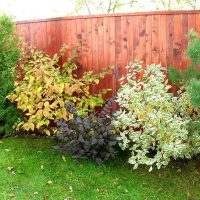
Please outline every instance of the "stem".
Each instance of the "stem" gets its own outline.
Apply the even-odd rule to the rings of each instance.
[[[110,13],[111,9],[111,1],[113,0],[109,0],[109,5],[107,11],[107,13]]]
[[[85,4],[88,11],[89,15],[91,15],[91,13],[88,3],[87,5],[87,0],[83,0],[84,4]]]

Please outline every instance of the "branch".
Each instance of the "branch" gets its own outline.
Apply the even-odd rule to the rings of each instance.
[[[111,9],[111,1],[113,0],[109,0],[109,5],[107,11],[107,13],[110,13]]]
[[[91,13],[88,3],[87,5],[87,0],[83,0],[84,4],[85,4],[88,11],[89,15],[91,15]]]

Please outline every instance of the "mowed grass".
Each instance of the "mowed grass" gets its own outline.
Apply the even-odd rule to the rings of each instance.
[[[141,167],[137,170],[133,170],[131,166],[126,162],[127,158],[121,155],[115,160],[111,160],[103,165],[99,166],[88,160],[80,161],[73,160],[71,156],[67,156],[63,157],[60,153],[52,151],[52,146],[55,142],[51,139],[41,138],[31,136],[27,137],[13,137],[0,140],[0,200],[7,200],[11,199],[16,200],[51,200],[76,200],[93,200],[97,199],[102,200],[160,200],[181,200],[192,199],[196,200],[200,199],[200,173],[197,168],[200,162],[197,158],[185,163],[180,161],[171,163],[168,167],[160,170],[155,169],[149,173],[147,167]]]

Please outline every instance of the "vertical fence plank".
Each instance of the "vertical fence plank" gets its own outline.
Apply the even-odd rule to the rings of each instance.
[[[51,55],[52,56],[55,52],[56,54],[55,50],[56,44],[57,46],[56,41],[56,30],[55,23],[57,22],[53,21],[48,21],[47,24],[47,44],[48,46],[47,53]],[[29,31],[32,32],[32,30]],[[31,43],[33,43],[32,41]],[[33,40],[34,42],[34,39]]]
[[[99,41],[98,46],[98,69],[101,69],[103,67],[104,63],[104,42],[103,44],[104,38],[104,30],[103,26],[104,26],[103,22],[103,18],[98,18],[98,43]]]
[[[109,39],[110,49],[109,53],[110,57],[109,61],[110,63],[110,65],[115,66],[115,57],[116,53],[114,52],[116,52],[115,47],[116,40],[115,35],[115,17],[111,17],[110,19],[109,17],[110,26]],[[116,71],[114,68],[112,75],[112,80],[110,80],[110,82],[112,90],[112,95],[115,96],[116,94]]]
[[[167,18],[167,64],[168,66],[173,65],[173,48],[174,34],[174,30],[173,32],[174,27],[173,20],[174,16],[172,15],[168,15]]]
[[[174,66],[179,70],[180,70],[181,64],[181,43],[182,27],[182,21],[181,16],[179,13],[178,15],[174,15],[174,33],[173,50],[173,66]]]
[[[104,38],[104,31],[103,26],[104,26],[103,22],[103,18],[98,18],[97,22],[98,24],[98,72],[101,72],[102,68],[104,64],[104,42],[103,44]],[[104,88],[103,84],[103,80],[100,80],[100,83],[96,86],[98,91],[103,89]]]
[[[200,14],[199,13],[194,15],[196,15],[196,25],[195,23],[196,30],[199,34],[200,36]]]
[[[78,60],[77,58],[76,62],[78,66],[78,69],[77,70],[78,76],[81,76],[83,72],[84,71],[82,62],[83,54],[83,46],[82,31],[81,27],[82,27],[81,19],[77,19],[75,20],[76,28],[76,43],[75,48],[78,47]]]
[[[139,27],[138,20],[138,16],[134,16],[133,18],[132,16],[133,31],[133,58],[134,60],[138,60],[140,59],[139,54]]]
[[[92,18],[92,48],[93,52],[92,54],[93,60],[92,67],[94,72],[97,73],[98,71],[98,18]],[[93,93],[97,92],[96,87],[93,86],[92,89]]]
[[[82,19],[81,20],[81,26],[82,42],[82,66],[84,69],[83,73],[85,71],[88,71],[87,56],[87,24],[86,20]]]
[[[87,30],[86,35],[86,39],[87,47],[86,45],[87,49],[86,51],[87,61],[87,68],[88,70],[92,70],[93,57],[92,54],[92,22],[91,18],[88,18],[86,21]]]
[[[196,15],[194,14],[189,14],[188,17],[188,28],[189,30],[194,29],[196,29]]]
[[[22,36],[23,41],[29,43],[30,35],[30,29],[29,31],[30,27],[30,24],[28,23],[26,24],[20,24],[19,28],[18,26],[17,26],[20,33],[21,38]]]
[[[189,30],[188,29],[188,14],[183,14],[182,17],[182,29],[181,42],[182,46],[181,51],[181,66],[180,70],[182,71],[186,69],[188,65],[188,62],[186,54],[186,50],[188,43],[187,34]]]
[[[124,15],[121,19],[121,64],[120,68],[121,67],[119,72],[119,76],[121,76],[121,75],[126,73],[125,66],[127,66],[128,62],[127,64],[128,56],[128,35],[127,30],[128,32],[127,27],[127,17],[125,16]]]
[[[152,63],[152,15],[150,15],[146,17],[146,65],[148,65]]]
[[[160,26],[159,37],[160,53],[160,61],[162,66],[166,67],[167,65],[167,23],[166,25],[167,20],[166,15],[162,15],[161,17],[160,15]]]
[[[60,34],[62,45],[64,45],[68,46],[68,42],[67,31],[68,27],[67,24],[67,20],[62,20],[61,23],[61,34]],[[64,54],[62,59],[64,60],[62,61],[66,61],[67,57],[67,51],[68,51],[67,49],[65,54]]]
[[[117,81],[121,73],[122,61],[122,51],[121,53],[122,47],[122,43],[121,39],[122,41],[121,30],[121,17],[116,17],[115,20],[115,42],[116,40],[115,45],[115,78]],[[117,82],[117,87],[119,87],[119,82]],[[116,88],[115,89],[116,91]]]
[[[79,44],[78,45],[77,34],[77,30],[76,19],[73,19],[69,21],[71,22],[70,25],[70,31],[71,45],[71,51],[76,50],[77,49]]]
[[[41,33],[40,37],[42,37],[42,50],[46,52],[47,50],[47,46],[48,48],[47,43],[47,29],[46,22],[42,22],[41,25]]]
[[[71,53],[72,49],[71,44],[72,37],[71,36],[71,28],[72,20],[68,20],[66,21],[67,27],[66,34],[66,38],[68,49],[67,54],[67,58],[71,57]]]
[[[139,19],[139,54],[140,60],[144,61],[143,62],[144,69],[146,66],[146,16],[140,16]]]
[[[93,66],[93,71],[96,72],[98,71],[98,23],[97,18],[92,18],[92,44],[93,53],[92,55],[93,59],[92,68]]]
[[[159,41],[159,15],[154,15],[152,18],[152,62],[156,64],[159,63],[160,59]]]
[[[128,46],[127,45],[128,50],[128,54],[127,63],[133,62],[133,27],[132,18],[133,17],[129,16],[127,18],[127,26],[128,36],[128,40],[127,44]]]
[[[108,68],[110,64],[110,19],[106,17],[104,17],[103,20],[103,26],[104,24],[103,28],[104,34],[103,32],[104,36],[103,41],[104,44],[103,49],[104,47],[103,52],[103,58],[104,56],[103,62],[103,66],[105,69],[109,69]],[[110,75],[105,76],[105,78],[103,82],[103,83],[104,88],[112,88],[112,74]],[[108,97],[109,99],[110,93],[107,93],[105,96],[106,100]]]

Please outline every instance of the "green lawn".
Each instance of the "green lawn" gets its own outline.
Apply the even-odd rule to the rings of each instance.
[[[91,200],[95,199],[106,200],[122,199],[129,200],[183,200],[192,199],[196,200],[200,199],[200,173],[195,166],[200,165],[200,160],[194,159],[187,163],[175,162],[166,168],[159,170],[153,170],[150,174],[147,167],[142,167],[134,171],[123,156],[114,161],[110,161],[101,166],[97,166],[93,163],[89,161],[75,161],[70,156],[66,156],[65,159],[58,153],[53,152],[51,148],[54,142],[49,139],[34,137],[19,137],[15,138],[7,138],[0,141],[0,200],[7,200],[11,199],[24,200],[43,200],[53,200],[76,199]]]

